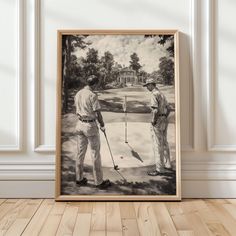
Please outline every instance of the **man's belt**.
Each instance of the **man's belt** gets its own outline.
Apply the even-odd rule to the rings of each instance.
[[[81,122],[90,123],[95,122],[95,119],[90,119],[92,120],[86,119],[82,119],[84,118],[79,117],[79,119]]]
[[[167,115],[165,114],[160,114],[157,116],[161,117],[159,116],[163,116],[167,117]]]

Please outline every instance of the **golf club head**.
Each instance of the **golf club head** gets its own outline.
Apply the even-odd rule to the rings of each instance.
[[[116,170],[120,170],[119,169],[118,165],[114,165],[114,169]]]

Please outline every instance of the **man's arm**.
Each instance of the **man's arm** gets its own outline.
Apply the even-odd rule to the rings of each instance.
[[[105,130],[104,123],[102,115],[100,111],[101,107],[97,97],[97,95],[93,94],[92,99],[93,109],[94,113],[95,111],[96,117],[100,125],[100,129],[104,132]]]
[[[151,123],[154,127],[155,126],[157,121],[158,115],[158,109],[157,108],[153,108],[152,111],[152,118]]]
[[[100,125],[100,127],[104,127],[104,123],[102,115],[100,111],[96,111],[96,113],[97,119]]]

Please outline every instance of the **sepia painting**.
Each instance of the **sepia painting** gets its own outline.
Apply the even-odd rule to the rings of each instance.
[[[179,47],[177,30],[59,30],[58,35],[58,66],[57,111],[56,186],[56,200],[61,201],[70,200],[87,201],[110,200],[114,201],[145,200],[181,200],[180,170],[179,71]]]

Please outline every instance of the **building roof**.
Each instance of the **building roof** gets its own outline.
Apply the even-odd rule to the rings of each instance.
[[[136,72],[134,70],[128,67],[124,67],[126,68],[122,68],[121,71],[122,72]]]

